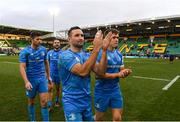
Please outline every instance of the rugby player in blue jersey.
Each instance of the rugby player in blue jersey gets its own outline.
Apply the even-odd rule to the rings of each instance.
[[[52,105],[53,91],[53,86],[55,85],[56,90],[55,105],[57,107],[61,106],[60,105],[59,101],[60,91],[60,74],[59,70],[58,65],[59,56],[62,51],[60,49],[60,40],[56,39],[54,39],[53,44],[53,48],[55,49],[48,51],[47,56],[48,62],[49,60],[50,68],[50,75],[52,79],[53,83],[51,86],[49,84],[49,95],[48,106],[50,110],[52,109]]]
[[[126,69],[124,68],[123,57],[122,55],[117,48],[118,47],[119,33],[116,29],[110,29],[106,31],[105,32],[105,36],[108,32],[112,32],[112,37],[109,46],[107,50],[107,69],[105,74],[104,75],[100,75],[96,77],[95,89],[94,94],[94,103],[96,111],[95,118],[96,121],[102,121],[104,118],[105,113],[109,107],[110,109],[111,107],[112,115],[112,120],[115,121],[120,121],[121,119],[122,110],[123,106],[123,100],[122,95],[119,84],[119,78],[123,78],[127,76],[132,72],[131,69]],[[100,53],[97,59],[98,63],[100,60],[102,51],[100,51]]]
[[[35,97],[38,92],[40,100],[41,108],[41,112],[43,121],[49,121],[49,113],[47,105],[48,95],[48,83],[51,84],[52,82],[50,76],[49,68],[49,64],[47,58],[47,52],[45,47],[41,46],[40,45],[42,40],[41,38],[41,34],[37,32],[32,32],[30,36],[31,38],[31,45],[28,46],[23,49],[20,53],[19,59],[20,63],[20,73],[24,81],[26,90],[26,94],[28,97],[28,110],[29,116],[31,121],[35,121],[35,105],[34,107],[35,101]]]
[[[107,64],[106,51],[110,42],[111,37],[112,33],[110,32],[103,40],[103,36],[101,31],[98,31],[95,36],[93,43],[94,48],[90,55],[85,52],[82,50],[84,42],[84,35],[80,27],[72,27],[68,32],[68,38],[70,46],[70,49],[66,50],[61,53],[59,62],[60,64],[60,72],[62,79],[62,98],[65,117],[66,121],[93,121],[92,108],[91,110],[92,105],[91,100],[90,77],[90,72],[93,71],[96,73],[100,75],[105,73],[106,66]],[[102,48],[102,55],[99,63],[96,64],[96,59],[101,48]]]

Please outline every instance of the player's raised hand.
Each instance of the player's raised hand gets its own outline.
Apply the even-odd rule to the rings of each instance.
[[[32,88],[33,88],[31,83],[28,81],[25,83],[25,88],[28,90],[32,90]]]
[[[101,30],[97,31],[97,32],[94,39],[93,43],[94,49],[95,49],[99,50],[102,46],[103,42],[103,35]]]
[[[107,50],[108,47],[112,38],[112,32],[109,32],[103,40],[103,49],[106,50]]]

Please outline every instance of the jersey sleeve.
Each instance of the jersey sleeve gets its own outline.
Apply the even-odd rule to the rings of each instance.
[[[71,71],[71,70],[75,64],[81,63],[80,62],[80,60],[72,54],[68,53],[64,53],[60,55],[59,58],[59,66],[62,67],[66,68],[67,70]]]
[[[91,54],[87,52],[84,52],[84,57],[83,55],[84,59],[84,62],[86,62],[89,58]]]
[[[44,50],[45,55],[44,59],[45,58],[44,60],[48,60],[47,56],[47,52],[48,54],[46,47]]]
[[[117,52],[121,59],[120,64],[121,66],[119,67],[124,67],[124,60],[123,56],[120,52],[120,51],[117,50]]]
[[[50,60],[50,51],[48,51],[47,54],[46,58],[49,62]]]
[[[122,55],[121,56],[121,67],[124,67],[124,59]]]
[[[27,54],[25,50],[22,50],[20,53],[19,58],[19,62],[22,63],[26,63],[27,61]]]

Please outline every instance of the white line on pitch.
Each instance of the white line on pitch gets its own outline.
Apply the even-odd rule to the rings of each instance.
[[[171,82],[166,85],[166,86],[161,89],[163,90],[168,90],[168,88],[172,86],[178,79],[180,76],[178,75],[172,80],[171,81]]]
[[[4,63],[15,64],[20,64],[16,62],[12,62],[4,61],[6,62],[2,62],[0,63]]]
[[[136,62],[134,61],[123,61],[126,62]]]
[[[131,76],[135,78],[145,79],[156,80],[165,81],[169,81],[171,80],[165,79],[156,78],[148,77],[136,76]]]

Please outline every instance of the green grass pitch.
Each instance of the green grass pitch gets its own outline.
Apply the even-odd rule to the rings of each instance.
[[[167,85],[170,81],[135,78],[132,76],[139,76],[144,77],[166,79],[171,80],[178,75],[180,75],[180,60],[175,60],[173,64],[169,64],[169,60],[157,59],[125,59],[125,66],[131,66],[133,73],[127,78],[120,81],[121,88],[123,95],[124,101],[124,105],[123,120],[135,121],[144,120],[149,120],[151,121],[156,120],[160,121],[167,120],[180,120],[180,77],[167,91],[163,91],[162,88]],[[17,120],[15,121],[21,120],[25,121],[28,120],[27,107],[27,101],[25,93],[24,83],[20,76],[19,72],[18,57],[14,56],[6,57],[8,56],[1,56],[0,59],[0,117],[0,121],[13,120]],[[64,116],[62,107],[60,108],[55,108],[50,114],[50,120],[64,120]],[[37,95],[36,100],[36,116],[37,120],[42,120],[40,110],[39,99]],[[106,120],[111,120],[111,113],[109,109],[106,116]],[[92,73],[92,94],[94,90],[94,76]],[[94,106],[93,111],[94,113]]]

